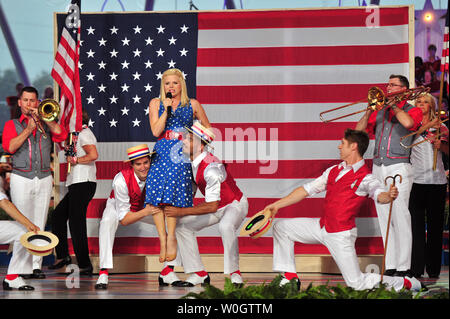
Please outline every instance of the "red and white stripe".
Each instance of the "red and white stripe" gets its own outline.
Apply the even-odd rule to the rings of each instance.
[[[270,203],[288,194],[295,188],[317,177],[328,167],[339,162],[338,146],[346,128],[353,127],[362,114],[324,125],[319,118],[319,112],[366,97],[371,85],[384,88],[390,74],[410,75],[409,24],[409,7],[380,8],[380,27],[372,28],[366,27],[367,12],[363,9],[347,9],[198,12],[197,98],[202,104],[215,131],[214,154],[226,162],[238,185],[249,199],[249,218]],[[123,158],[126,154],[127,143],[100,143],[99,148],[97,192],[88,209],[88,228],[91,252],[98,253],[98,224],[115,174],[123,165]],[[159,253],[158,237],[154,226],[138,223],[127,227],[119,226],[114,247],[114,253]],[[373,201],[368,199],[356,220],[358,228],[357,253],[362,254],[381,254],[383,246]],[[322,213],[324,193],[281,210],[276,218],[297,217],[319,217]],[[222,245],[217,226],[212,226],[198,233],[200,253],[223,253]],[[272,253],[272,233],[270,229],[264,236],[256,240],[239,237],[240,253]],[[329,254],[322,245],[306,245],[296,244],[296,252],[308,254]],[[373,140],[365,156],[370,166],[373,149]],[[364,109],[363,103],[344,111]],[[199,203],[204,199],[197,193],[194,203]],[[61,168],[63,181],[65,169]]]
[[[60,101],[61,109],[61,113],[59,123],[69,132],[79,132],[82,128],[82,116],[81,93],[80,88],[78,63],[79,59],[79,40],[80,28],[78,28],[76,42],[67,29],[63,28],[60,41],[57,50],[53,67],[51,73],[52,76],[61,89],[60,93],[61,95]]]

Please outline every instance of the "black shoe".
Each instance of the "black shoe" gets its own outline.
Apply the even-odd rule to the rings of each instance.
[[[26,279],[45,279],[46,277],[42,270],[38,269],[34,269],[32,274],[19,275],[23,278]]]
[[[4,278],[3,285],[3,289],[9,291],[15,289],[17,289],[21,291],[29,291],[34,290],[34,287],[31,286],[26,284],[23,280],[23,279],[19,277],[14,280],[9,281],[5,279]]]
[[[93,268],[92,266],[88,266],[90,267],[80,268],[80,276],[92,277],[93,273]]]
[[[52,270],[57,269],[59,269],[67,265],[71,264],[71,258],[70,256],[66,256],[66,257],[62,259],[62,260],[55,264],[48,266],[48,269]]]
[[[387,269],[384,273],[385,276],[394,276],[394,274],[398,271],[395,269]]]
[[[412,275],[410,270],[405,270],[407,271],[396,271],[393,275],[393,276],[402,277],[406,277],[404,276],[410,277],[414,276]]]

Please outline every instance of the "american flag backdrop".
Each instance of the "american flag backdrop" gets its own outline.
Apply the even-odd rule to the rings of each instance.
[[[82,24],[79,71],[83,106],[91,116],[90,126],[98,140],[97,191],[88,209],[88,233],[91,253],[98,253],[98,227],[114,175],[123,167],[127,148],[146,142],[152,148],[156,139],[151,135],[148,117],[148,102],[159,95],[160,76],[167,68],[176,67],[184,72],[190,97],[198,99],[218,133],[214,144],[214,154],[226,162],[239,186],[249,199],[249,218],[268,204],[288,194],[295,188],[317,177],[328,167],[339,162],[338,145],[346,127],[354,128],[361,115],[326,124],[320,121],[319,112],[364,98],[372,85],[384,88],[390,74],[404,74],[414,83],[410,66],[414,58],[409,41],[413,32],[408,21],[413,21],[412,6],[397,7],[320,9],[316,10],[284,10],[153,13],[85,13],[81,15]],[[139,223],[129,226],[119,226],[114,245],[114,253],[158,254],[159,248],[158,237],[154,226]],[[357,249],[358,254],[382,254],[382,240],[373,203],[369,198],[357,219],[358,232]],[[280,211],[276,218],[297,217],[319,217],[322,212],[324,193]],[[217,227],[213,226],[200,231],[198,239],[201,253],[224,253]],[[270,230],[260,239],[239,238],[240,253],[272,253],[272,234]],[[329,254],[324,246],[296,244],[296,253],[315,254]],[[66,165],[60,164],[60,185],[65,181]],[[57,27],[60,33],[65,16],[57,13]],[[371,166],[372,142],[365,156]],[[361,103],[349,110],[366,108],[366,104]],[[195,204],[202,201],[201,194],[196,194]]]

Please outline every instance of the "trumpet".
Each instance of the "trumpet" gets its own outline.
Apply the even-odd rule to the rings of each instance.
[[[321,120],[325,123],[338,120],[347,117],[360,113],[364,112],[368,109],[372,109],[373,111],[377,111],[382,110],[385,106],[389,106],[394,105],[404,100],[413,100],[419,97],[422,93],[429,92],[431,88],[427,88],[422,86],[421,87],[409,89],[403,92],[393,93],[386,95],[384,93],[379,87],[373,87],[369,88],[368,93],[367,99],[363,99],[328,110],[324,111],[319,114]],[[325,114],[348,107],[360,103],[367,101],[368,106],[361,110],[351,113],[340,116],[330,119],[324,119],[323,116]]]
[[[40,120],[48,122],[54,121],[59,116],[60,110],[60,105],[56,100],[52,99],[45,99],[41,101],[38,107],[38,115],[32,112],[28,114],[34,121],[39,131],[45,139],[47,136]]]

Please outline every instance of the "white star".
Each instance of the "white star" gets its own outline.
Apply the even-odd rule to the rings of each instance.
[[[140,121],[136,118],[133,122],[132,120],[133,126],[133,127],[138,126],[139,128],[139,125],[141,121]]]
[[[183,78],[186,79],[187,75],[188,74],[183,72],[185,71],[182,71]]]
[[[101,69],[105,69],[105,67],[107,64],[102,61],[99,63],[98,62],[99,67],[99,71]]]
[[[103,36],[101,40],[98,40],[99,44],[99,46],[105,46],[107,41],[108,40],[103,39]]]
[[[117,57],[118,51],[114,51],[116,50],[114,49],[108,53],[112,54],[111,55],[111,57]]]
[[[81,70],[83,65],[84,64],[79,61],[78,64],[79,69]]]
[[[169,40],[169,45],[176,45],[176,43],[175,43],[177,39],[175,39],[172,35],[171,39],[167,39]]]
[[[83,87],[81,85],[80,87],[80,91],[82,94],[83,91]]]
[[[92,80],[93,82],[95,75],[90,72],[87,76],[86,74],[87,78],[88,81]]]
[[[117,121],[113,118],[110,122],[109,120],[110,126],[111,127],[118,127],[115,125],[119,122]]]
[[[88,32],[88,36],[90,34],[94,34],[95,29],[94,28],[93,29],[91,25],[88,29],[86,29]]]
[[[87,99],[87,103],[90,104],[94,104],[94,102],[95,98],[90,95]]]
[[[111,104],[117,104],[117,102],[118,98],[114,95],[110,98],[109,98],[111,102]]]
[[[144,87],[146,92],[149,91],[151,92],[152,87],[148,82]]]
[[[79,42],[80,48],[83,44],[84,40],[80,40]]]
[[[114,26],[112,27],[114,28],[110,28],[111,32],[111,34],[117,34],[117,32],[119,29]]]
[[[142,51],[140,51],[140,50],[136,48],[136,49],[137,50],[133,51],[134,55],[134,57],[139,56],[139,58]]]
[[[128,110],[125,106],[123,107],[125,108],[121,109],[122,113],[122,117],[124,115],[128,115],[129,109]]]
[[[146,39],[145,38],[146,45],[152,45],[152,43],[154,40],[149,37]]]
[[[116,80],[118,75],[113,72],[113,73],[108,76],[110,76],[110,80]]]
[[[131,63],[128,63],[126,60],[120,64],[122,64],[122,69],[126,69],[124,68],[128,69],[128,65]]]
[[[94,120],[93,122],[90,118],[88,124],[89,127],[93,127],[94,123],[96,122]]]
[[[128,46],[130,41],[129,38],[128,40],[126,36],[125,39],[121,40],[123,44],[122,43],[123,46],[127,45]]]
[[[106,109],[102,109],[104,108],[102,107],[98,110],[97,110],[99,113],[99,117],[101,115],[105,115]]]
[[[105,92],[106,86],[105,87],[102,83],[99,87],[98,85],[99,92]]]
[[[187,56],[188,49],[187,51],[184,47],[183,49],[178,52],[180,52],[180,56]]]
[[[157,79],[157,80],[161,80],[162,78],[162,74],[160,71],[157,75],[156,73]]]
[[[133,79],[134,80],[140,80],[140,78],[141,74],[136,71],[133,75],[132,73]]]
[[[149,106],[147,106],[147,108],[145,110],[145,115],[149,115]]]
[[[181,32],[182,33],[186,33],[189,31],[186,31],[190,28],[184,25],[181,27],[180,26]]]
[[[157,51],[155,52],[159,55],[157,56],[164,56],[164,54],[165,50],[164,52],[161,48]]]
[[[169,68],[174,68],[176,63],[177,62],[172,61],[174,60],[172,58],[170,62],[168,62]]]
[[[135,34],[137,33],[141,33],[139,32],[143,29],[138,26],[134,27],[136,28],[133,28],[135,32]]]
[[[160,33],[164,33],[165,28],[164,27],[163,28],[161,24],[157,29],[158,31],[158,35]]]
[[[152,68],[152,64],[154,64],[148,60],[147,61],[146,63],[145,61],[145,65],[146,67],[144,68]]]
[[[128,88],[130,88],[130,86],[129,86],[125,83],[120,87],[122,88],[122,92],[127,91],[128,93]]]
[[[88,52],[86,52],[88,56],[88,58],[92,58],[91,57],[93,58],[95,53],[94,50],[93,52],[91,48]]]
[[[140,103],[141,97],[139,97],[136,93],[136,96],[132,98],[134,103],[137,104],[135,103]]]

